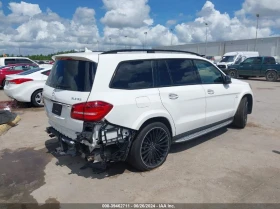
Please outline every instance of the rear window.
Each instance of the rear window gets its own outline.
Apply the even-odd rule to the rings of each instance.
[[[271,57],[265,57],[264,60],[264,64],[276,64],[275,58]]]
[[[57,60],[54,65],[50,74],[47,80],[46,85],[58,89],[73,91],[88,92],[90,92],[93,84],[97,66],[97,63],[88,61],[70,60]]]
[[[146,60],[140,60],[136,61],[128,61],[120,63],[118,67],[114,77],[110,85],[110,88],[121,89],[126,89],[130,90],[135,89],[139,89],[152,88],[153,86],[153,78],[152,65],[152,61]]]

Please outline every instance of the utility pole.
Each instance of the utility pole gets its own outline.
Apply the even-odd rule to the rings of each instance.
[[[144,32],[145,36],[144,46],[143,49],[147,48],[146,47],[146,42],[147,36],[147,32]]]
[[[173,43],[173,29],[170,29],[171,35],[171,45],[170,43],[171,47],[173,45],[172,41]]]
[[[206,33],[205,46],[205,56],[207,56],[207,49],[208,35],[208,23],[205,23],[206,29]]]
[[[258,14],[256,14],[257,20],[256,32],[256,36],[255,41],[254,51],[256,51],[257,45],[258,31],[259,23],[259,19],[260,15]]]
[[[110,51],[111,49],[111,37],[109,38],[110,44]]]
[[[127,42],[126,44],[127,38],[127,36],[125,36],[125,50],[127,47]]]
[[[21,55],[20,48],[19,46],[19,57]]]

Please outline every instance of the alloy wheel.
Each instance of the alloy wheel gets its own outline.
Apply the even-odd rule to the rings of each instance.
[[[151,129],[145,136],[142,142],[141,148],[141,157],[144,164],[149,167],[156,167],[160,165],[165,159],[168,154],[169,150],[169,144],[170,142],[168,133],[162,128],[158,127]]]
[[[42,92],[38,92],[35,97],[35,100],[37,104],[41,106],[42,105],[44,105]]]

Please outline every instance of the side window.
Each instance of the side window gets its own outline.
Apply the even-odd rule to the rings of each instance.
[[[249,58],[243,61],[245,62],[242,63],[247,64],[252,64],[254,62],[254,58]]]
[[[14,59],[5,59],[5,65],[14,64],[16,64],[16,60]]]
[[[186,59],[169,59],[171,60],[166,60],[166,61],[170,75],[174,86],[175,85],[190,85],[197,84],[201,83],[197,74],[196,68],[194,66],[192,62],[192,60]]]
[[[29,68],[31,69],[38,68],[38,66],[32,65],[30,65]]]
[[[253,64],[257,64],[257,65],[262,63],[262,58],[260,57],[256,57],[258,58],[254,58]]]
[[[264,60],[264,64],[275,64],[275,59],[271,57],[265,57]]]
[[[23,69],[25,71],[30,69],[30,66],[28,65],[23,65],[22,67],[22,71]]]
[[[172,84],[172,83],[169,71],[168,70],[167,64],[165,60],[158,60],[153,62],[153,68],[155,71],[156,76],[155,77],[156,81],[155,82],[157,87],[164,87],[171,86]]]
[[[23,66],[15,66],[13,70],[23,70]]]
[[[223,77],[221,72],[215,67],[210,63],[203,60],[194,60],[195,66],[197,67],[199,75],[200,75],[201,80],[203,84],[219,84],[223,83]]]
[[[142,60],[139,60],[135,61],[129,61],[120,63],[117,69],[114,77],[110,85],[111,88],[122,89],[143,89],[150,88],[154,87],[153,82],[152,61]]]
[[[18,63],[22,63],[33,64],[33,62],[27,59],[17,59],[16,62]]]

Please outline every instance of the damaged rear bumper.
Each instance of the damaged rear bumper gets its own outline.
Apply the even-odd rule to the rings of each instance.
[[[112,162],[123,161],[127,158],[135,131],[114,125],[105,121],[101,123],[84,123],[83,132],[77,134],[77,138],[74,140],[62,134],[53,127],[48,127],[46,130],[50,137],[57,137],[60,145],[59,150],[62,154],[66,154],[74,156],[78,155],[82,155],[86,160],[91,161],[97,161]]]

